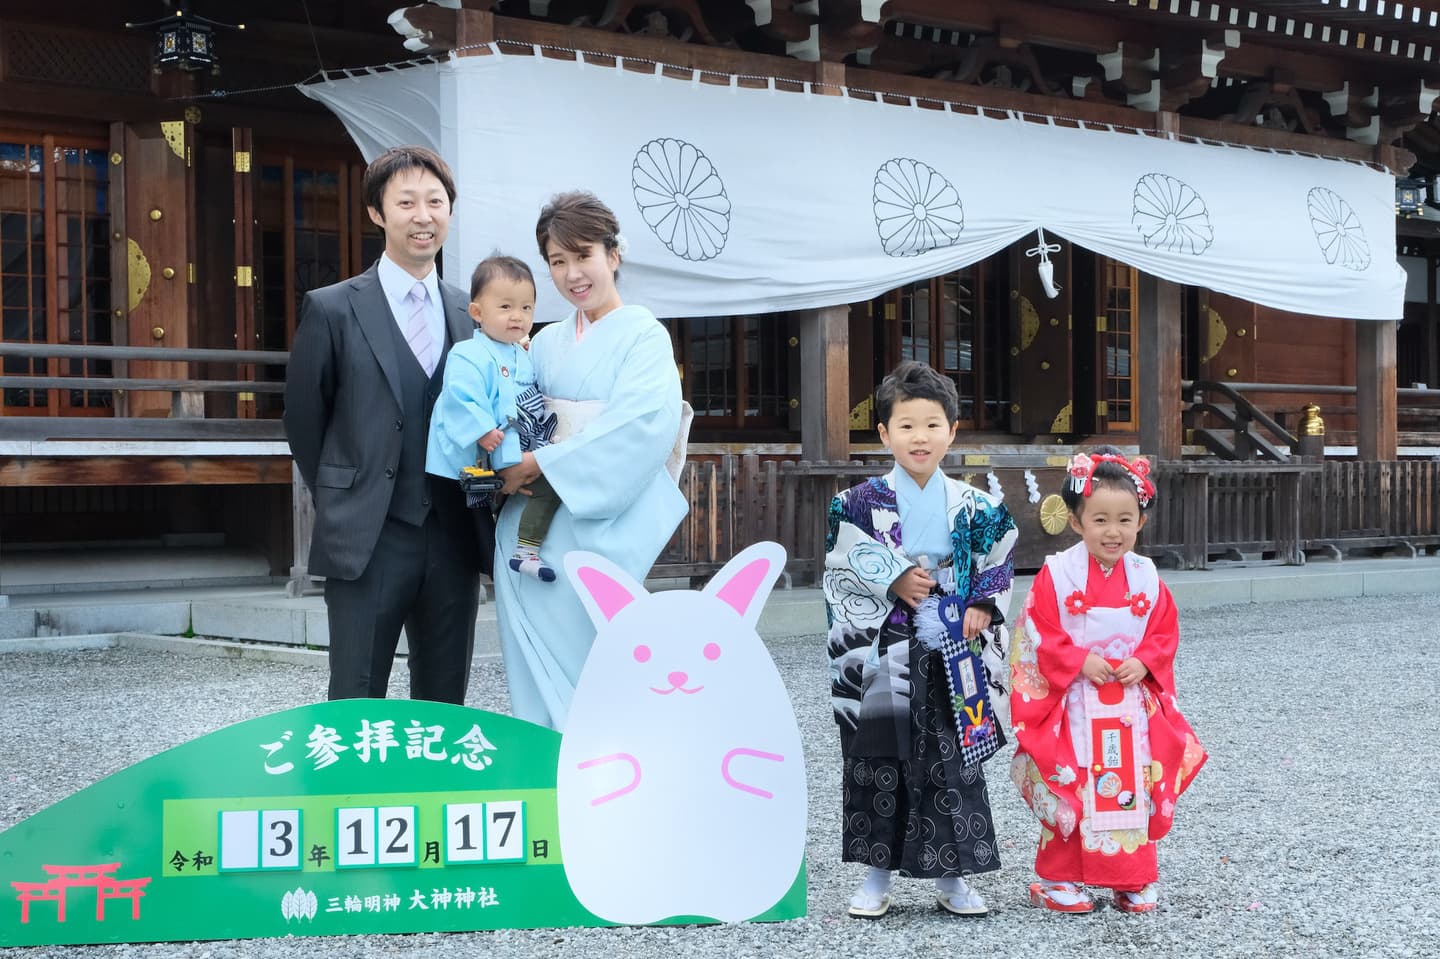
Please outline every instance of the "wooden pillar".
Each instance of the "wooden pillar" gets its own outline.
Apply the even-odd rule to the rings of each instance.
[[[1362,461],[1391,461],[1397,457],[1397,416],[1396,323],[1388,320],[1376,321],[1356,320],[1356,405],[1358,458]]]
[[[256,220],[254,210],[253,142],[250,128],[232,128],[232,180],[235,319],[233,341],[238,350],[255,350],[264,348],[257,327],[255,277],[255,246]],[[253,419],[256,415],[256,395],[252,392],[237,394],[235,416],[244,419]],[[256,380],[256,367],[252,364],[238,364],[235,371],[238,380]]]
[[[1160,460],[1177,460],[1181,458],[1182,433],[1181,422],[1181,286],[1139,271],[1137,275],[1138,288],[1137,349],[1134,360],[1137,364],[1136,397],[1139,413],[1139,451]]]
[[[802,458],[809,461],[847,459],[849,455],[849,305],[798,312],[802,373],[800,387]]]

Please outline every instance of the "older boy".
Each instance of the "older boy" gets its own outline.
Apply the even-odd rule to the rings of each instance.
[[[936,621],[934,594],[952,594],[964,599],[963,634],[967,640],[980,636],[997,674],[1003,659],[999,630],[1010,595],[1015,524],[1005,507],[991,495],[945,476],[939,468],[957,430],[958,399],[955,384],[925,364],[911,361],[902,364],[882,382],[875,395],[879,435],[894,455],[895,469],[841,493],[831,502],[823,583],[829,624],[828,647],[832,662],[832,702],[840,732],[843,758],[843,860],[871,866],[849,904],[850,916],[878,919],[890,909],[893,874],[934,879],[938,906],[952,914],[978,916],[989,911],[979,893],[967,886],[964,876],[996,870],[1000,864],[984,777],[978,762],[965,766],[943,654],[917,640],[916,625],[926,613]]]

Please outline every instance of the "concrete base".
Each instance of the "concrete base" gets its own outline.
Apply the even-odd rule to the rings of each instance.
[[[104,649],[121,647],[180,653],[203,657],[318,665],[325,665],[327,655],[322,651],[284,648],[267,645],[138,633],[109,633],[69,636],[57,636],[0,640],[0,653],[49,652]]]
[[[23,608],[0,608],[0,640],[21,637],[25,637],[37,635],[35,610]]]

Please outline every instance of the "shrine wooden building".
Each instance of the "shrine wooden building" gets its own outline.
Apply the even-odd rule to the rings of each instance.
[[[1002,488],[1026,530],[1025,566],[1063,540],[1042,508],[1072,447],[1103,441],[1151,454],[1177,508],[1156,517],[1147,548],[1197,566],[1225,558],[1288,560],[1358,548],[1424,549],[1440,543],[1440,325],[1437,271],[1440,267],[1440,131],[1432,112],[1440,86],[1440,2],[1065,0],[1059,2],[791,0],[463,0],[395,9],[394,0],[311,0],[307,12],[291,3],[54,0],[6,5],[0,19],[0,593],[36,551],[157,543],[218,545],[263,556],[265,576],[286,577],[305,536],[279,420],[284,361],[305,291],[364,270],[380,250],[358,195],[363,158],[339,121],[295,86],[336,71],[511,48],[619,69],[658,63],[709,84],[754,78],[920,100],[1362,163],[1396,178],[1396,248],[1372,250],[1377,259],[1398,258],[1409,280],[1397,322],[1300,315],[1158,276],[1066,242],[1049,297],[1024,240],[953,272],[905,282],[870,298],[791,312],[667,318],[695,423],[686,486],[696,507],[664,559],[669,572],[698,573],[755,537],[781,537],[804,574],[813,574],[819,516],[832,487],[879,469],[869,397],[882,374],[902,358],[922,358],[955,379],[963,402],[954,471]],[[1034,191],[1067,190],[1064,169]]]

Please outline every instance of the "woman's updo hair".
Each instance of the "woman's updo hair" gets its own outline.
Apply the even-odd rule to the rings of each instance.
[[[1119,464],[1111,462],[1102,462],[1095,466],[1091,481],[1091,491],[1097,488],[1106,487],[1122,490],[1136,497],[1137,503],[1142,513],[1153,505],[1153,498],[1147,502],[1142,502],[1132,473]],[[1060,493],[1063,501],[1069,510],[1079,516],[1087,497],[1073,488],[1071,477],[1067,474]],[[1088,456],[1095,457],[1106,455],[1125,456],[1120,449],[1109,445],[1101,445],[1088,451]]]
[[[571,191],[555,195],[541,211],[536,227],[536,236],[541,256],[548,261],[550,244],[571,252],[579,252],[591,243],[601,243],[606,253],[617,250],[619,242],[619,224],[614,212],[589,191]]]

